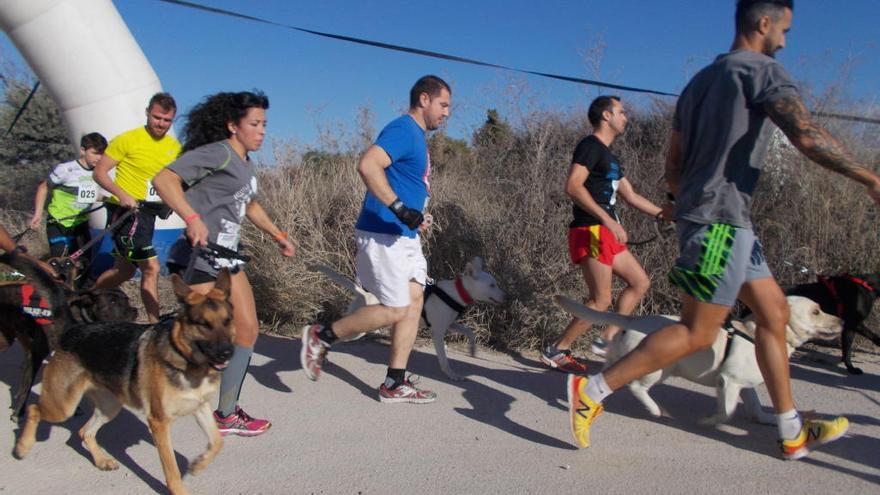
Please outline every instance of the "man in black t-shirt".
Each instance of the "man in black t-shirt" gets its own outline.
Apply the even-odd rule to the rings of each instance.
[[[565,190],[573,202],[573,220],[569,226],[569,252],[572,263],[580,266],[590,294],[585,302],[587,306],[605,312],[611,305],[612,275],[620,276],[628,285],[619,295],[615,311],[624,314],[630,314],[651,285],[649,278],[635,257],[626,249],[627,233],[621,225],[615,209],[618,197],[647,215],[662,216],[662,209],[634,191],[633,187],[625,177],[618,160],[609,147],[616,138],[624,132],[628,120],[618,96],[600,96],[592,102],[587,116],[595,130],[576,146]],[[551,368],[570,373],[584,373],[587,367],[571,356],[570,348],[574,341],[591,327],[588,322],[575,318],[566,328],[557,342],[542,349],[541,360]],[[593,352],[603,356],[608,342],[621,329],[610,325],[593,343]]]

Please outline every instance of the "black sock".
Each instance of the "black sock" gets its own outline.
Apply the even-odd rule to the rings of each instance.
[[[338,341],[338,337],[333,331],[331,325],[325,325],[322,329],[318,334],[319,339],[328,346],[332,345],[337,339]]]
[[[385,384],[387,388],[392,389],[397,388],[405,379],[405,375],[406,369],[398,369],[389,367],[387,372]],[[392,382],[389,386],[389,381]]]

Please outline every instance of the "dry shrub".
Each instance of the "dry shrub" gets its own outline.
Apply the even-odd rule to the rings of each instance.
[[[562,189],[575,143],[589,132],[586,116],[533,111],[516,126],[493,121],[493,129],[480,129],[466,148],[440,134],[430,140],[433,167],[430,211],[435,217],[435,227],[424,237],[431,275],[439,279],[455,276],[472,256],[480,255],[509,296],[502,306],[481,305],[467,311],[462,322],[476,329],[481,342],[501,348],[532,349],[557,336],[570,318],[552,303],[553,294],[587,295],[579,273],[568,261],[566,232],[572,206]],[[295,260],[282,262],[272,242],[250,229],[245,237],[256,258],[251,269],[262,320],[274,323],[274,330],[291,334],[301,323],[338,318],[351,297],[323,277],[307,270],[310,263],[323,263],[353,277],[353,227],[365,190],[355,170],[363,143],[348,150],[281,157],[275,167],[261,170],[261,201],[274,219],[300,243]],[[878,235],[877,213],[860,187],[808,163],[781,138],[771,150],[754,207],[754,218],[772,269],[782,283],[804,282],[816,276],[798,272],[800,264],[823,273],[877,271],[873,247]],[[659,202],[665,190],[663,167],[671,113],[671,105],[658,102],[646,111],[631,111],[629,131],[613,145],[632,184],[645,196]],[[678,252],[674,239],[662,237],[653,242],[630,248],[649,273],[653,286],[636,313],[669,313],[678,311],[678,296],[665,277]],[[654,237],[653,220],[624,205],[619,211],[632,241]],[[874,151],[843,128],[836,129],[861,157],[870,157]]]

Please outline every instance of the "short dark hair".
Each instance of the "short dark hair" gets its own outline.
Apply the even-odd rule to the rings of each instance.
[[[82,136],[80,143],[81,148],[86,149],[94,149],[97,153],[103,154],[108,144],[106,138],[101,134],[97,132],[92,132]]]
[[[602,120],[604,111],[611,111],[613,107],[613,101],[620,102],[621,98],[619,96],[609,95],[603,95],[594,99],[589,108],[588,113],[588,120],[595,129]]]
[[[736,33],[748,33],[754,31],[761,17],[766,16],[771,16],[774,21],[779,19],[784,9],[794,10],[794,0],[738,0],[735,17]]]
[[[166,111],[177,111],[177,106],[175,100],[172,95],[166,92],[160,92],[153,95],[149,101],[147,108],[148,110],[156,105]]]
[[[420,96],[422,93],[426,93],[433,98],[439,96],[444,88],[451,94],[452,92],[450,86],[442,79],[433,75],[427,75],[422,77],[415,83],[410,92],[410,108],[414,108],[418,106],[420,101]]]

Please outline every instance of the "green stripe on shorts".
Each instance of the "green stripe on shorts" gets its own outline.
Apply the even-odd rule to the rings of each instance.
[[[730,260],[735,237],[735,229],[732,225],[716,223],[709,226],[704,235],[701,254],[696,266],[696,270],[690,270],[678,266],[674,266],[668,277],[670,282],[689,295],[701,301],[710,301],[713,297],[727,265]]]

